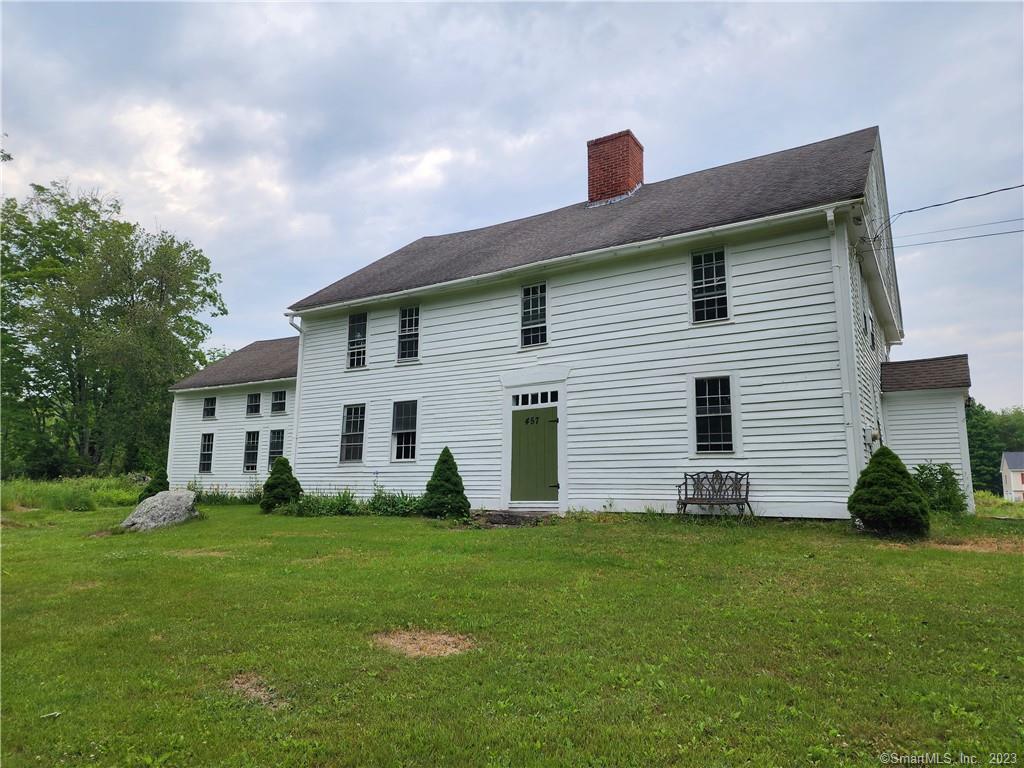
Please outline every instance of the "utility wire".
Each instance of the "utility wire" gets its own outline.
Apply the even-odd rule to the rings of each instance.
[[[1024,184],[1019,184],[988,191],[928,205],[917,208],[904,210],[892,215],[883,227],[869,239],[874,241],[893,225],[898,218],[904,214],[916,212],[944,206],[963,201],[987,196],[1007,191],[1024,188]]]
[[[913,233],[892,236],[894,239],[921,236],[926,235],[988,226],[992,226],[998,224],[1024,221],[1024,218],[1019,217],[1010,219],[994,221],[985,223],[970,225]]]
[[[894,244],[892,248],[901,247],[911,247],[959,241],[982,238],[1001,235],[1020,233],[1024,232],[1024,229],[1013,230],[953,238],[950,238],[916,243],[898,244]]]

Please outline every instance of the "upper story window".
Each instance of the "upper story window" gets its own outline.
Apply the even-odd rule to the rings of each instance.
[[[725,319],[729,318],[725,253],[723,248],[712,250],[692,253],[692,281],[691,286],[693,319],[694,323]]]
[[[394,402],[393,407],[392,446],[392,458],[397,461],[410,461],[416,459],[417,413],[417,400]]]
[[[286,411],[287,395],[285,390],[272,391],[271,413],[282,413]]]
[[[730,378],[727,376],[695,378],[695,412],[696,452],[729,452],[733,450],[732,405]]]
[[[356,368],[362,368],[366,366],[366,347],[367,313],[351,314],[348,319],[348,336],[347,367],[351,369]]]
[[[546,308],[546,283],[541,283],[522,287],[521,310],[521,346],[525,347],[543,344],[547,342]]]
[[[205,433],[201,435],[198,472],[203,473],[210,473],[212,470],[213,446],[214,438],[214,433]]]
[[[276,458],[283,456],[284,450],[284,429],[270,430],[269,436],[268,469],[272,469]]]
[[[356,404],[354,405],[346,405],[344,409],[340,458],[340,462],[357,462],[363,459],[363,450],[365,423],[365,404]]]
[[[245,436],[243,463],[243,472],[255,472],[257,468],[257,464],[259,443],[259,431],[246,431]]]
[[[869,329],[870,347],[873,351],[876,345],[874,319],[869,316]]]
[[[252,393],[247,395],[246,415],[259,415],[261,412],[261,393]]]
[[[207,419],[215,418],[216,414],[216,407],[217,397],[205,397],[203,403],[202,418]]]
[[[399,319],[398,348],[398,360],[416,360],[419,356],[419,343],[420,311],[418,306],[400,308]]]

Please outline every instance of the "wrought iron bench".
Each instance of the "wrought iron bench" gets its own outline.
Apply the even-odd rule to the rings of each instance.
[[[754,513],[749,501],[749,474],[732,471],[723,472],[716,470],[712,472],[685,473],[683,484],[676,485],[678,494],[677,511],[685,514],[688,505],[709,506],[737,506],[740,516],[748,510],[752,516]]]

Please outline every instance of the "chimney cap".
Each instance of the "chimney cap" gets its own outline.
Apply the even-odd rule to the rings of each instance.
[[[643,146],[630,129],[627,129],[593,139],[587,141],[587,146],[589,147],[622,137],[629,136],[637,145],[643,151]]]

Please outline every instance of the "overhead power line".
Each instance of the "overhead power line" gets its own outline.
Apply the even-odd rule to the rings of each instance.
[[[950,238],[917,243],[895,244],[893,246],[894,248],[901,247],[913,247],[941,243],[953,242],[974,239],[1011,234],[1020,233],[1024,232],[1024,229],[1006,231],[953,238]]]
[[[1003,192],[1024,188],[1024,184],[1017,184],[980,193],[961,197],[950,200],[901,211],[894,214],[889,218],[885,225],[880,228],[870,239],[874,241],[892,226],[896,219],[903,215],[944,206],[967,200],[975,199]]]
[[[998,224],[1015,222],[1020,221],[1024,221],[1024,218],[1020,217],[1016,218],[1008,219],[977,224],[960,226],[914,233],[898,235],[893,235],[894,239],[913,237],[946,232],[990,226]]]

